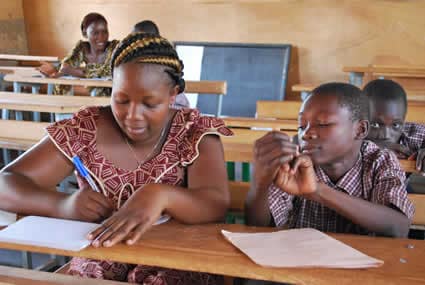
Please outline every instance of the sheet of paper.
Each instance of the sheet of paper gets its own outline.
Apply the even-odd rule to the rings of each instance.
[[[86,238],[88,233],[98,227],[98,224],[52,218],[33,216],[28,216],[21,219],[15,223],[0,231],[0,241],[46,247],[68,250],[73,251],[78,251],[89,245],[90,241]]]
[[[317,267],[340,268],[360,268],[377,267],[382,265],[383,261],[370,257],[351,247],[315,229],[305,228],[307,229],[297,229],[285,230],[269,233],[234,233],[222,230],[224,237],[245,254],[255,263],[265,267]]]
[[[47,247],[74,251],[78,251],[88,246],[91,242],[86,238],[88,233],[97,228],[100,224],[68,220],[44,217],[32,216],[27,216],[12,224],[0,231],[0,242],[6,242]],[[162,215],[154,225],[158,225],[167,222],[171,217],[167,215]]]
[[[0,210],[0,226],[6,226],[16,221],[17,217],[18,216],[14,213],[4,211]]]

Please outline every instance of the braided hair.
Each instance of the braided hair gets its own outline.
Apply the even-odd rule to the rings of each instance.
[[[170,76],[173,81],[179,88],[178,92],[181,93],[185,90],[185,82],[183,78],[183,70],[184,66],[172,44],[164,38],[158,35],[146,33],[131,33],[121,41],[114,51],[111,60],[111,70],[113,75],[114,68],[124,63],[129,62],[134,60],[141,63],[148,63],[162,65],[167,67],[164,71]]]

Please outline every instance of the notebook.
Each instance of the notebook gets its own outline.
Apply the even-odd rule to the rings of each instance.
[[[338,268],[364,268],[381,266],[384,262],[381,260],[370,257],[355,249],[315,229],[306,228],[304,229],[297,229],[285,230],[268,233],[234,233],[222,230],[224,237],[245,254],[254,262],[259,265],[266,267],[315,267]]]
[[[92,243],[85,237],[93,230],[100,226],[98,225],[100,224],[53,218],[34,216],[27,216],[12,224],[0,231],[0,242],[6,242],[45,247],[74,251],[78,251],[83,249]],[[165,222],[169,220],[169,216],[164,215],[154,224],[157,225]]]

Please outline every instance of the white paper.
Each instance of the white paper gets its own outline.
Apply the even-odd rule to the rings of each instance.
[[[262,266],[269,267],[317,267],[340,268],[360,268],[377,267],[382,265],[383,261],[370,257],[351,247],[315,229],[306,228],[304,229],[297,229],[285,230],[269,233],[233,233],[223,230],[222,233],[228,241],[238,248],[254,262]]]
[[[17,217],[18,216],[14,213],[8,212],[1,210],[0,211],[0,226],[6,226],[16,221]]]
[[[99,224],[76,221],[34,216],[28,216],[21,219],[0,232],[0,241],[14,243],[38,246],[60,249],[74,251],[78,251],[84,248],[90,244],[90,242],[87,238],[88,233],[97,228]]]
[[[101,225],[100,224],[68,220],[35,216],[27,216],[12,224],[0,231],[0,242],[6,242],[38,246],[74,251],[78,251],[88,246],[91,242],[87,239],[87,235]],[[154,225],[158,225],[167,222],[171,217],[167,215],[162,215]]]

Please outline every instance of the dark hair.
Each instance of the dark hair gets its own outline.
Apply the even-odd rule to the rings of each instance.
[[[402,103],[404,108],[404,114],[406,114],[407,108],[407,96],[405,91],[402,86],[394,81],[387,79],[378,79],[371,81],[364,87],[363,92],[369,99],[369,100],[373,100],[377,102],[390,101],[397,101]]]
[[[143,20],[145,21],[138,22],[138,23],[134,25],[133,30],[135,32],[141,32],[153,34],[158,36],[160,35],[159,30],[157,26],[153,21],[149,20]]]
[[[179,93],[183,92],[185,88],[185,82],[183,78],[183,70],[184,66],[172,44],[168,40],[157,35],[145,33],[131,33],[121,41],[114,51],[111,60],[111,71],[113,76],[114,68],[124,63],[137,59],[137,62],[144,63],[148,63],[162,65],[167,67],[164,71],[167,73],[179,88]]]
[[[83,37],[87,37],[87,29],[89,25],[95,22],[102,21],[106,24],[107,24],[107,21],[104,16],[98,13],[93,12],[86,15],[83,19],[80,26]]]
[[[369,111],[367,97],[363,94],[359,88],[353,85],[346,83],[334,82],[323,84],[315,88],[310,96],[331,95],[335,96],[338,100],[338,104],[342,107],[348,108],[351,113],[351,117],[353,121],[362,120],[367,120]]]

